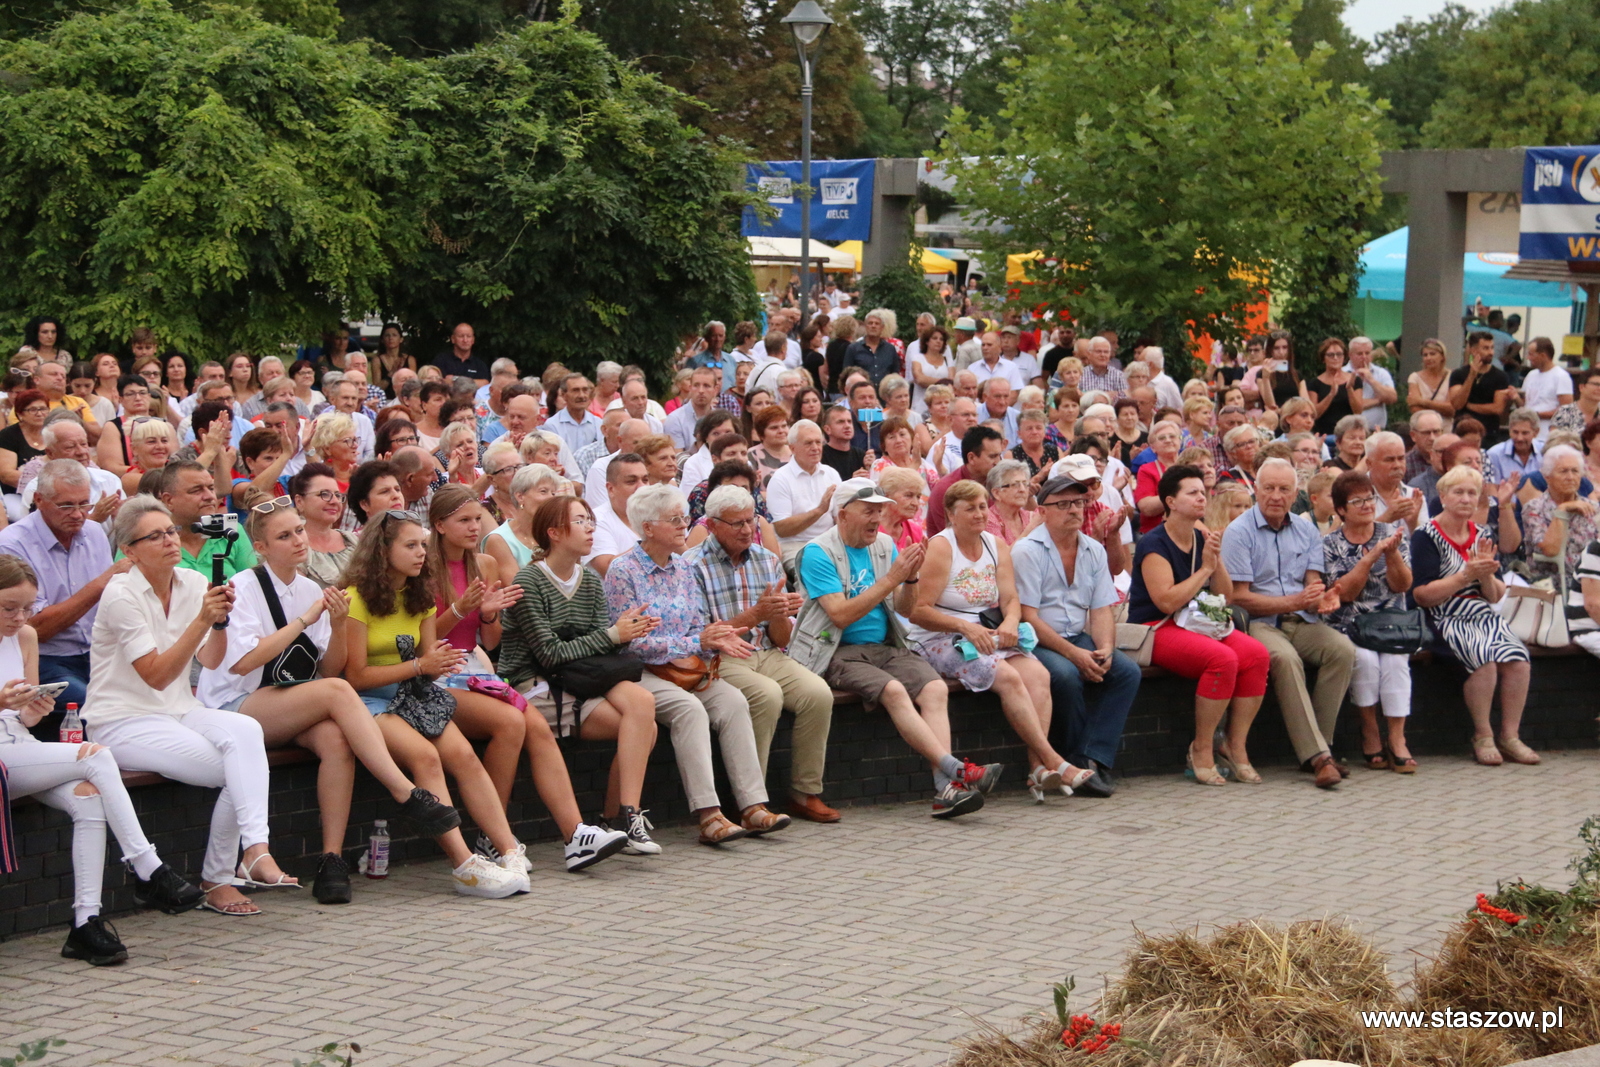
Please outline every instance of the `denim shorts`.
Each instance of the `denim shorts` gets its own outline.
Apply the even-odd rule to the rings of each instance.
[[[253,693],[246,693],[221,705],[218,710],[234,712],[239,712],[242,705]]]
[[[377,716],[388,712],[389,705],[397,694],[399,682],[358,692],[358,695],[373,716]]]

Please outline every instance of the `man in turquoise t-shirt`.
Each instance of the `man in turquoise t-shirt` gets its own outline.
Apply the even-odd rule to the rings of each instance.
[[[857,694],[867,711],[883,706],[906,742],[933,766],[936,793],[932,813],[935,818],[947,818],[977,810],[1004,770],[1001,764],[980,766],[953,756],[947,707],[948,685],[914,649],[906,647],[903,625],[890,616],[891,607],[901,615],[908,614],[917,601],[917,575],[923,563],[923,546],[914,544],[901,555],[878,529],[884,505],[889,502],[868,479],[851,479],[839,484],[831,501],[836,527],[802,548],[796,565],[807,599],[798,626],[839,628],[839,644],[820,673],[832,688]]]

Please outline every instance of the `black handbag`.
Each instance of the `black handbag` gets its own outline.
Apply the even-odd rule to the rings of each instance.
[[[1354,644],[1361,648],[1380,653],[1410,655],[1430,646],[1434,638],[1422,609],[1384,609],[1356,615],[1349,635]]]
[[[640,682],[644,671],[643,661],[631,653],[616,652],[574,659],[553,668],[546,668],[543,673],[550,687],[551,697],[555,704],[557,736],[565,736],[577,730],[577,712],[575,708],[571,727],[564,724],[565,697],[571,696],[578,702],[603,696],[621,682]]]
[[[449,724],[456,709],[456,699],[451,691],[436,685],[429,679],[420,675],[399,683],[395,697],[391,699],[387,711],[398,716],[424,736],[430,738],[438,737]],[[401,634],[396,636],[396,643],[402,662],[411,661],[417,657],[416,640],[411,634]]]
[[[263,667],[262,685],[277,687],[289,687],[313,680],[317,677],[320,653],[314,644],[303,631],[277,656]],[[287,626],[285,614],[265,565],[259,565],[251,569],[259,583],[275,627],[280,630]]]

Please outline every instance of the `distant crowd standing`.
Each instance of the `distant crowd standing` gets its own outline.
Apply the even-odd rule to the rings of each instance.
[[[324,852],[311,891],[325,904],[352,897],[345,847],[356,761],[372,772],[413,827],[440,843],[458,893],[496,898],[527,891],[533,864],[505,812],[524,753],[574,872],[618,854],[658,855],[643,791],[648,756],[665,731],[706,846],[842,818],[823,798],[835,690],[883,713],[930,768],[935,819],[976,812],[1004,769],[963,759],[949,728],[949,693],[990,691],[1027,752],[1031,796],[1112,796],[1121,736],[1146,663],[1197,682],[1186,774],[1202,786],[1261,782],[1248,751],[1249,730],[1270,684],[1303,770],[1331,789],[1350,773],[1329,744],[1346,697],[1358,709],[1365,766],[1409,774],[1410,653],[1426,646],[1461,663],[1479,763],[1539,762],[1519,735],[1530,670],[1526,640],[1575,642],[1600,656],[1599,374],[1559,370],[1548,340],[1530,343],[1528,374],[1513,386],[1489,332],[1474,332],[1455,370],[1441,341],[1425,341],[1403,437],[1386,426],[1398,389],[1365,337],[1316,344],[1318,375],[1301,378],[1288,333],[1253,338],[1180,386],[1160,349],[1074,326],[923,316],[904,335],[890,310],[857,311],[831,282],[815,319],[777,306],[766,325],[713,322],[681,350],[671,395],[652,397],[643,370],[604,361],[588,373],[479,358],[471,324],[456,325],[443,352],[419,359],[394,324],[364,353],[341,330],[295,355],[193,362],[141,328],[123,352],[74,360],[59,321],[36,319],[4,378],[0,451],[0,783],[73,817],[76,919],[63,954],[106,964],[127,954],[99,909],[105,829],[110,826],[149,906],[258,915],[247,890],[300,884],[273,861],[268,840],[268,749],[295,744],[316,754]],[[219,789],[198,887],[161,862],[141,830],[118,773],[125,768]],[[580,812],[557,737],[614,742],[616,752],[601,812]],[[787,797],[768,797],[768,754],[782,713],[794,716]],[[32,731],[71,704],[83,717],[82,743],[43,742]],[[0,871],[14,867],[7,806],[0,802]],[[718,793],[713,734],[730,789]]]

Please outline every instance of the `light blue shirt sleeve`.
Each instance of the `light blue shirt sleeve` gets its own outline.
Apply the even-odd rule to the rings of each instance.
[[[1248,511],[1226,527],[1223,534],[1221,550],[1221,560],[1232,581],[1255,582],[1255,573],[1252,557],[1252,539],[1253,527],[1245,525],[1254,523],[1254,511]]]
[[[1295,516],[1296,523],[1305,523],[1310,529],[1309,535],[1310,547],[1307,556],[1307,562],[1306,571],[1314,571],[1318,573],[1325,573],[1326,561],[1325,544],[1315,527],[1310,521],[1302,516]],[[1303,579],[1303,574],[1294,577]]]
[[[1041,555],[1030,540],[1025,538],[1017,541],[1012,553],[1015,582],[1019,599],[1022,604],[1037,609],[1043,605],[1045,586]]]

